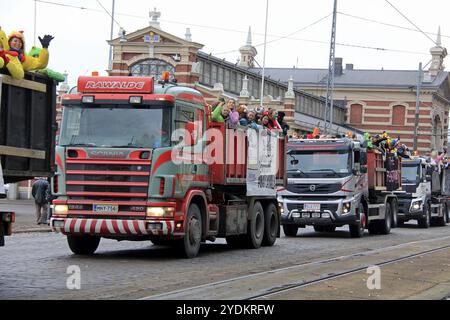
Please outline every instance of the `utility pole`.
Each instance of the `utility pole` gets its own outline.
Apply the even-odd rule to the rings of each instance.
[[[111,19],[111,23],[110,40],[114,39],[113,38],[114,20],[115,8],[115,0],[112,0],[112,8]],[[112,62],[112,45],[110,45],[109,56],[109,69],[112,70],[113,63]]]
[[[418,74],[418,78],[416,98],[415,122],[414,133],[413,148],[414,152],[418,150],[418,129],[419,125],[420,105],[420,96],[422,84],[422,63],[420,63],[419,66]]]
[[[261,86],[260,99],[260,104],[262,107],[263,103],[264,93],[265,71],[266,51],[267,41],[267,34],[268,20],[269,4],[269,0],[267,0],[266,3],[266,14],[265,27],[264,46],[263,59],[262,78]]]
[[[324,133],[326,134],[332,129],[333,119],[333,110],[334,102],[333,95],[334,87],[335,65],[335,56],[336,34],[337,6],[337,0],[334,0],[333,18],[332,27],[331,39],[330,44],[330,50],[329,63],[327,83],[326,102],[324,113]]]

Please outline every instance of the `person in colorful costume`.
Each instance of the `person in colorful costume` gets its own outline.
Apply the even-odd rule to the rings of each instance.
[[[6,68],[14,79],[21,80],[24,76],[24,71],[22,66],[18,58],[16,53],[11,51],[9,46],[7,37],[4,31],[0,27],[0,68]]]
[[[65,76],[62,74],[56,71],[47,68],[43,69],[40,69],[35,72],[41,74],[48,76],[50,78],[55,80],[59,82],[63,82],[65,80]],[[40,54],[43,50],[41,48],[35,47],[33,46],[31,50],[29,51],[28,56],[34,57],[35,58],[39,58]]]
[[[25,53],[25,39],[23,31],[13,31],[8,38],[8,43],[10,47],[10,51],[16,52],[21,63],[24,71],[30,71],[42,69],[46,69],[49,59],[49,55],[48,48],[53,38],[51,35],[45,35],[44,38],[39,37],[39,41],[41,42],[42,48],[38,58],[30,56]]]

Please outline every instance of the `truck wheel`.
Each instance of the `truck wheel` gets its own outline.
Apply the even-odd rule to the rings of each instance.
[[[436,223],[436,225],[442,227],[446,226],[448,221],[447,220],[448,208],[446,203],[444,204],[443,205],[441,210],[442,216],[442,217],[437,218]]]
[[[391,214],[392,212],[391,226],[392,228],[396,228],[399,226],[398,217],[398,207],[396,201],[392,201],[391,204]]]
[[[426,204],[423,209],[424,211],[425,217],[420,218],[418,221],[418,225],[420,228],[427,229],[430,227],[431,223],[431,209],[428,204]]]
[[[5,233],[3,224],[0,220],[0,246],[4,246],[5,245],[4,236],[5,238]]]
[[[391,203],[388,203],[386,206],[385,219],[379,221],[379,233],[385,235],[389,234],[391,232],[392,224],[392,216],[393,212],[392,211],[392,207]]]
[[[367,221],[366,216],[363,210],[362,205],[359,205],[358,210],[359,219],[359,223],[355,225],[351,225],[349,226],[350,234],[352,238],[362,238],[364,235],[365,230]]]
[[[262,206],[260,202],[255,202],[251,210],[250,220],[248,223],[247,233],[245,239],[245,243],[247,248],[253,249],[257,249],[261,247],[264,235],[265,223],[264,215],[264,211]]]
[[[262,245],[265,246],[273,246],[276,241],[277,236],[278,232],[279,220],[278,212],[276,206],[272,203],[271,203],[266,206],[265,211],[265,215],[264,219],[265,223],[264,233]]]
[[[91,255],[95,252],[99,245],[101,237],[90,236],[84,235],[86,236],[80,236],[68,235],[67,238],[68,244],[71,250],[74,254],[83,255]]]
[[[181,239],[177,240],[177,243],[180,255],[185,258],[192,258],[196,257],[199,251],[201,242],[202,229],[201,212],[199,208],[196,204],[190,204],[187,215],[186,220],[185,236]]]
[[[293,225],[289,224],[290,225],[283,225],[283,229],[284,233],[287,237],[296,237],[298,232],[298,227],[297,225]]]

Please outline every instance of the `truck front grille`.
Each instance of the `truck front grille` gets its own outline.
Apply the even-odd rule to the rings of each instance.
[[[341,190],[341,184],[288,184],[287,189],[288,191],[299,194],[330,194],[335,193]]]
[[[67,160],[66,188],[70,213],[79,214],[96,214],[92,211],[95,203],[118,205],[118,213],[132,215],[145,214],[149,183],[151,162],[147,160],[93,160],[89,159],[81,160]]]

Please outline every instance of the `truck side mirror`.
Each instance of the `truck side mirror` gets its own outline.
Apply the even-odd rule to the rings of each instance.
[[[365,152],[361,152],[360,157],[360,164],[363,166],[367,165],[367,153]]]

